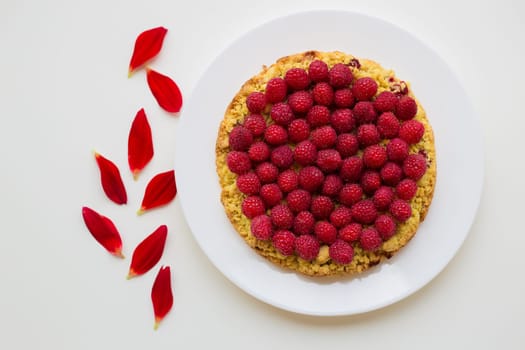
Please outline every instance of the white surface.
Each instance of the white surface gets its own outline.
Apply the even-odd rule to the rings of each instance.
[[[7,0],[0,3],[0,68],[1,143],[0,204],[0,349],[172,349],[209,347],[237,349],[297,348],[306,349],[334,348],[479,349],[522,349],[525,338],[523,331],[525,283],[523,276],[525,235],[522,221],[525,192],[522,136],[525,125],[523,114],[525,45],[522,2],[396,1],[225,1],[133,1],[119,2],[21,1]],[[325,7],[363,12],[397,24],[433,48],[457,74],[481,120],[485,147],[485,181],[480,209],[470,233],[459,253],[438,277],[414,295],[384,309],[356,316],[324,318],[302,316],[274,308],[253,298],[228,281],[206,258],[190,233],[182,215],[179,200],[164,208],[136,219],[135,214],[146,181],[155,173],[172,167],[175,151],[174,135],[181,123],[164,114],[151,98],[142,72],[127,80],[127,68],[134,38],[141,30],[162,24],[170,29],[162,53],[152,66],[176,79],[187,97],[206,68],[230,42],[255,26],[290,12]],[[125,279],[132,247],[162,222],[170,227],[166,253],[160,263],[172,265],[175,307],[157,332],[153,332],[149,290],[155,274],[129,281]],[[132,119],[139,107],[146,108],[154,134],[157,155],[136,184],[125,170],[127,132]],[[123,263],[104,253],[86,232],[80,216],[81,205],[89,205],[112,217],[124,236],[127,259]],[[91,149],[96,149],[121,165],[128,188],[130,204],[120,208],[106,200],[99,186]]]
[[[358,314],[389,305],[417,291],[438,274],[452,258],[468,234],[480,199],[483,175],[483,155],[479,123],[464,92],[453,73],[435,53],[410,34],[384,21],[352,12],[330,11],[311,11],[283,17],[269,22],[247,33],[221,53],[200,79],[187,102],[177,135],[175,158],[180,199],[187,222],[199,244],[217,268],[239,287],[261,300],[280,308],[303,314],[329,316]],[[280,269],[253,252],[237,234],[228,220],[220,201],[220,189],[215,169],[215,140],[225,108],[243,83],[259,71],[261,64],[269,65],[284,55],[313,49],[338,50],[373,59],[404,74],[397,77],[410,81],[425,108],[436,134],[438,177],[434,198],[429,215],[416,236],[404,250],[386,263],[357,278],[308,278]],[[287,30],[286,39],[276,46],[274,37]],[[246,61],[243,52],[250,52],[259,62]],[[326,30],[322,31],[310,26],[311,22]],[[435,86],[440,86],[441,94],[435,94]],[[399,51],[392,55],[392,47],[398,47]],[[228,72],[230,78],[224,79],[223,72]],[[457,172],[459,166],[464,167],[464,171]],[[464,198],[457,202],[456,197]]]

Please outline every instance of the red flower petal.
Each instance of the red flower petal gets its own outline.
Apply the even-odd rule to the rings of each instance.
[[[89,231],[96,240],[109,252],[117,257],[124,258],[122,251],[122,242],[121,237],[114,223],[108,218],[87,207],[82,207],[82,215],[85,223]]]
[[[173,297],[171,285],[171,275],[169,266],[162,266],[159,271],[156,277],[152,287],[151,296],[154,312],[155,319],[155,323],[154,328],[157,329],[160,323],[164,317],[168,314],[172,307],[173,303]]]
[[[168,112],[173,113],[179,112],[182,106],[182,95],[178,86],[172,79],[153,70],[148,68],[147,71],[147,82],[153,95],[160,107],[161,107]]]
[[[151,59],[155,57],[161,50],[164,38],[167,32],[167,29],[163,27],[156,27],[142,32],[136,39],[132,56],[129,64],[128,77],[138,68],[142,66]]]
[[[95,152],[95,158],[100,171],[101,181],[102,186],[105,193],[109,199],[118,204],[127,204],[127,197],[126,190],[121,177],[120,172],[117,166],[111,161],[99,154],[100,153]]]
[[[148,210],[159,207],[167,204],[174,199],[177,193],[175,178],[175,170],[171,170],[155,175],[147,185],[145,191],[141,206],[137,213],[139,215]]]
[[[129,279],[136,276],[141,275],[149,271],[160,259],[163,253],[164,248],[167,235],[167,225],[161,225],[140,243],[138,244],[133,253],[129,271],[127,278]]]
[[[134,179],[137,179],[138,175],[149,162],[152,158],[154,153],[153,146],[151,129],[145,113],[144,109],[140,109],[136,115],[131,126],[128,139],[128,161],[131,172],[133,173]]]

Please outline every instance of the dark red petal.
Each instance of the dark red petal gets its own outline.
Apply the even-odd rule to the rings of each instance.
[[[153,95],[160,107],[161,107],[168,112],[173,113],[179,112],[182,106],[182,95],[178,86],[172,79],[153,70],[148,68],[147,71],[147,82]]]
[[[117,166],[111,161],[99,154],[100,153],[95,152],[95,157],[100,171],[101,181],[102,186],[104,191],[109,199],[118,204],[127,204],[127,195],[126,190],[121,177],[120,172]]]
[[[136,39],[132,56],[129,65],[128,76],[131,76],[132,72],[143,65],[158,54],[161,50],[164,38],[167,32],[167,29],[163,27],[156,27],[142,32]]]
[[[140,109],[136,115],[131,126],[128,139],[128,161],[130,169],[135,179],[137,179],[139,173],[149,162],[152,158],[154,153],[153,146],[151,129],[145,113],[144,109]]]
[[[117,257],[124,258],[122,254],[122,242],[121,237],[114,223],[108,218],[87,207],[82,207],[82,215],[86,226],[94,238],[109,252]]]
[[[173,297],[171,283],[171,275],[169,266],[162,266],[159,271],[156,277],[152,287],[151,296],[154,312],[155,320],[155,324],[154,328],[157,329],[159,325],[162,320],[168,313],[171,309],[173,304]]]
[[[167,225],[160,225],[155,231],[145,238],[142,242],[138,244],[133,253],[129,271],[127,278],[131,278],[135,276],[141,275],[149,271],[160,259],[163,253],[164,248],[167,235]]]
[[[148,210],[162,206],[167,204],[174,199],[177,193],[175,178],[175,170],[171,170],[155,175],[146,186],[145,192],[140,209],[138,210],[137,214],[141,214]]]

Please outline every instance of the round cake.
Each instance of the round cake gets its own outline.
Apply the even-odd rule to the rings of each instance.
[[[271,262],[306,275],[317,276],[359,273],[390,258],[411,240],[426,215],[432,200],[436,178],[436,167],[433,131],[422,106],[413,93],[409,83],[399,79],[393,72],[368,59],[360,59],[342,52],[309,51],[280,58],[269,67],[265,67],[242,86],[227,108],[219,128],[216,146],[216,168],[222,190],[221,201],[228,217],[235,229],[251,248]]]

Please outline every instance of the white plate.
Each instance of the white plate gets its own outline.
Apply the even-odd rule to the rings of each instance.
[[[483,160],[482,145],[478,121],[458,80],[442,59],[424,44],[402,29],[381,20],[355,13],[327,11],[301,13],[277,19],[256,28],[238,39],[218,56],[198,82],[191,97],[186,101],[178,129],[176,151],[176,166],[179,194],[187,221],[199,245],[215,266],[230,280],[249,294],[271,305],[294,312],[313,315],[349,315],[377,309],[393,303],[412,294],[433,279],[447,264],[458,250],[468,233],[479,203],[483,178]],[[259,256],[239,237],[228,220],[220,202],[220,188],[215,170],[215,144],[218,128],[227,105],[243,83],[260,70],[262,65],[269,65],[282,56],[313,49],[326,51],[338,50],[375,60],[385,67],[394,69],[398,77],[411,82],[413,90],[424,106],[435,132],[438,170],[434,199],[426,220],[413,240],[392,259],[363,275],[352,278],[306,278],[295,273],[282,270]]]

